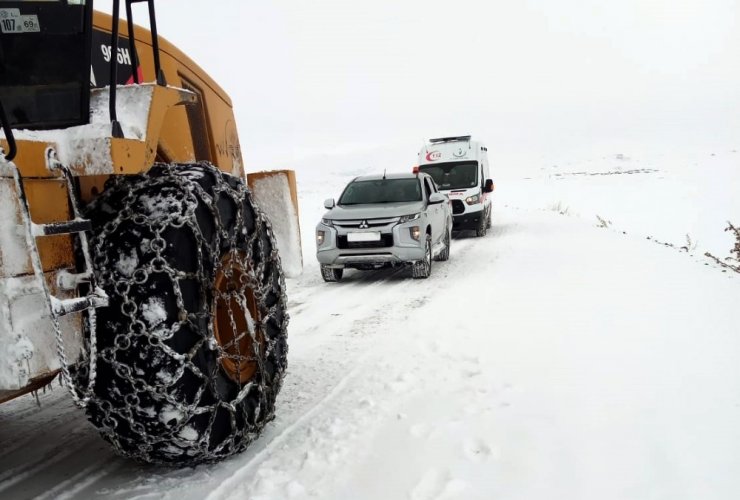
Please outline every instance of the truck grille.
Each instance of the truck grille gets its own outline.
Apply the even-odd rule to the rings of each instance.
[[[381,239],[377,241],[363,242],[347,242],[347,235],[337,235],[337,247],[340,249],[353,249],[376,248],[385,248],[393,246],[393,234],[381,234]]]
[[[333,225],[338,227],[347,228],[359,228],[363,229],[368,228],[376,228],[397,223],[400,217],[393,217],[391,218],[363,219],[351,220],[334,220]]]
[[[453,200],[451,201],[452,205],[452,210],[453,214],[461,214],[465,212],[465,208],[462,200]]]

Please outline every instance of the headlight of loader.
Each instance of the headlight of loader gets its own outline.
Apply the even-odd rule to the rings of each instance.
[[[398,223],[400,224],[408,222],[419,219],[421,215],[421,213],[414,213],[416,214],[405,215],[400,217]]]
[[[477,194],[466,198],[465,202],[469,205],[472,205],[478,203],[480,199],[480,195]]]

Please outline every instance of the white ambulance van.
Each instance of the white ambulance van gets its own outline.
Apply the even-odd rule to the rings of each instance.
[[[457,136],[432,139],[420,151],[418,157],[418,170],[428,174],[435,180],[440,191],[448,195],[452,206],[453,231],[474,230],[478,236],[484,236],[491,225],[491,194],[495,186],[490,177],[487,149],[481,142],[471,140],[471,136]]]

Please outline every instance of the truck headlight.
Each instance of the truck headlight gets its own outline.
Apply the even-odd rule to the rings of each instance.
[[[418,241],[420,240],[420,227],[418,226],[414,226],[410,228],[409,227],[411,237],[415,240]]]
[[[316,232],[316,240],[317,246],[321,246],[325,240],[325,232],[320,230]]]
[[[330,219],[322,218],[321,221],[321,223],[327,226],[332,227],[333,227],[333,221]]]
[[[480,199],[480,195],[477,194],[472,196],[467,197],[465,201],[468,205],[472,205],[478,203]]]
[[[421,213],[414,213],[416,214],[405,215],[400,217],[398,223],[400,224],[408,222],[419,219],[421,215]]]

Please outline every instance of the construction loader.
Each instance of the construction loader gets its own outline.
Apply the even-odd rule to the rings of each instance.
[[[231,101],[221,87],[181,51],[157,35],[154,0],[114,0],[112,16],[94,11],[92,0],[6,1],[0,2],[0,288],[0,402],[35,391],[59,377],[93,425],[120,454],[148,463],[187,464],[216,460],[243,450],[272,418],[287,363],[287,303],[281,262],[271,225],[247,185]],[[150,29],[133,24],[134,4],[145,3]],[[295,177],[290,175],[287,198],[295,200]]]

